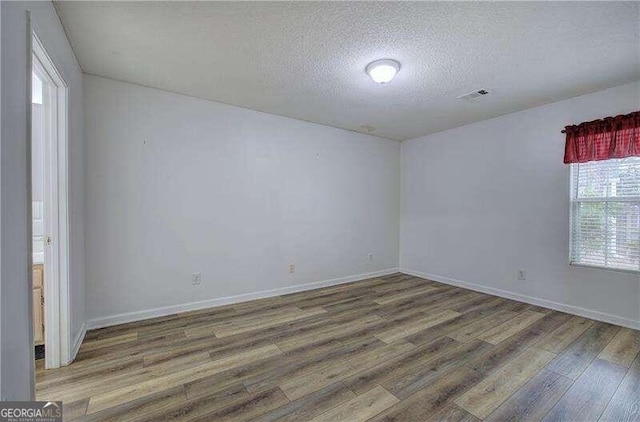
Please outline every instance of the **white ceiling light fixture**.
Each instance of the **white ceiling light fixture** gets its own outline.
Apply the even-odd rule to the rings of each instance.
[[[371,77],[374,82],[381,84],[385,84],[391,81],[395,76],[400,69],[400,64],[398,61],[390,59],[382,59],[371,62],[367,65],[365,70],[367,74]]]

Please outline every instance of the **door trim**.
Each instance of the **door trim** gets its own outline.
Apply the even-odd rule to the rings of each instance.
[[[52,239],[51,244],[45,247],[45,277],[44,281],[45,313],[45,368],[55,368],[69,364],[72,359],[70,351],[70,335],[71,331],[69,309],[70,304],[69,267],[68,183],[68,106],[69,88],[64,78],[59,72],[34,30],[31,45],[32,50],[33,68],[45,73],[52,86],[48,93],[52,106],[45,117],[55,124],[56,132],[45,138],[45,199],[44,203],[45,235]]]

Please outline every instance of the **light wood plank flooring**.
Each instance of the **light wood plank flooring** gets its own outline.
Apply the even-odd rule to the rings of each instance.
[[[640,421],[640,332],[401,274],[322,289],[89,331],[74,364],[50,372],[37,367],[37,398],[43,400],[63,400],[66,420],[99,421],[356,421]]]

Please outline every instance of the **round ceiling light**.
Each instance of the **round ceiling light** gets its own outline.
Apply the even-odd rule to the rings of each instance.
[[[372,79],[374,81],[380,84],[385,84],[389,82],[393,79],[400,68],[400,62],[390,59],[380,59],[382,60],[377,60],[368,64],[366,68],[366,72]]]

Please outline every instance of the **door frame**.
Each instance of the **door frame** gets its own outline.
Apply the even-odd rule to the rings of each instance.
[[[44,211],[45,233],[45,239],[44,256],[44,309],[45,331],[45,367],[49,369],[67,365],[71,362],[70,339],[71,326],[70,322],[69,247],[68,200],[68,107],[69,90],[68,85],[34,31],[31,31],[31,42],[32,71],[42,74],[48,81],[50,85],[46,93],[43,88],[43,97],[47,95],[51,105],[48,109],[45,117],[49,125],[55,125],[55,131],[50,131],[45,138],[45,190]]]

